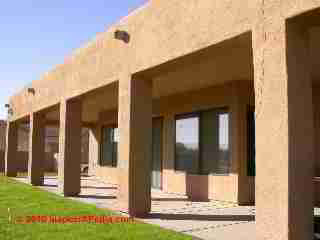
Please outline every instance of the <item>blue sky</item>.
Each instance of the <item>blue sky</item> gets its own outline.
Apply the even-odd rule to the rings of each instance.
[[[40,78],[42,74],[48,71],[58,64],[63,63],[66,56],[70,55],[73,50],[80,47],[95,36],[96,33],[104,31],[109,25],[117,21],[134,9],[142,5],[147,0],[123,0],[117,1],[95,0],[88,1],[68,0],[43,1],[39,0],[13,0],[9,1],[2,1],[0,9],[0,27],[1,31],[0,40],[0,81],[1,85],[0,90],[0,119],[6,118],[6,110],[4,106],[8,101],[9,97],[24,86],[28,84],[33,80]]]

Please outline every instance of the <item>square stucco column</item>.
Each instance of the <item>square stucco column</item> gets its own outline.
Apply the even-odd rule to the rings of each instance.
[[[151,179],[152,135],[152,82],[144,79],[132,79],[130,75],[123,75],[119,81],[119,102],[118,125],[120,133],[119,153],[118,168],[119,178],[118,182],[119,186],[118,197],[119,204],[121,209],[127,211],[132,216],[143,216],[150,212],[151,206]]]
[[[7,122],[6,139],[5,160],[5,175],[9,177],[15,177],[17,176],[18,162],[17,154],[18,148],[17,150],[18,144],[18,124],[15,122]]]
[[[68,101],[62,101],[60,104],[60,121],[59,144],[59,151],[58,174],[58,183],[59,191],[66,196],[74,196],[80,194],[81,174],[81,141],[82,119],[82,102],[79,100],[70,100]]]
[[[246,86],[241,86],[242,82],[240,81],[234,83],[233,88],[233,100],[231,106],[231,148],[232,160],[231,173],[237,175],[237,181],[235,193],[237,194],[236,199],[239,204],[250,204],[250,186],[248,181],[247,172],[247,119],[248,103],[246,98],[249,98],[245,95],[250,91],[244,91]]]
[[[38,113],[30,113],[30,121],[29,144],[29,150],[28,173],[28,177],[29,183],[36,186],[43,185],[44,177],[44,173],[45,151],[45,115]]]
[[[257,239],[297,240],[306,239],[313,239],[313,184],[312,180],[314,173],[314,135],[312,104],[312,87],[310,75],[308,53],[308,34],[302,26],[294,22],[276,19],[258,27],[253,31],[253,41],[255,72],[256,122],[256,215]]]

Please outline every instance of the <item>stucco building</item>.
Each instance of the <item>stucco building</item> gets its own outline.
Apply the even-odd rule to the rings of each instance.
[[[118,203],[132,215],[144,215],[150,211],[150,187],[156,187],[168,192],[186,194],[195,199],[216,199],[246,204],[256,202],[256,239],[312,239],[314,195],[314,177],[320,174],[319,153],[319,121],[320,45],[320,0],[250,0],[246,1],[226,0],[209,1],[205,0],[169,1],[151,0],[141,8],[97,36],[95,40],[77,51],[63,63],[12,97],[10,101],[10,115],[7,136],[6,159],[6,175],[16,176],[17,132],[18,124],[30,122],[29,151],[29,178],[32,185],[42,184],[42,161],[44,154],[44,128],[48,123],[59,125],[59,188],[66,196],[78,194],[80,187],[81,127],[90,127],[89,154],[89,172],[118,185]]]

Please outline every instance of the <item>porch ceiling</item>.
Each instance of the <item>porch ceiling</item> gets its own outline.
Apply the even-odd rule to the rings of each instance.
[[[223,42],[219,44],[183,57],[140,73],[136,76],[147,78],[153,80],[153,94],[154,98],[158,98],[184,92],[196,90],[236,80],[253,80],[253,65],[252,52],[251,33],[246,33],[234,38]],[[101,88],[83,96],[83,121],[88,122],[96,122],[100,112],[117,108],[118,102],[118,84],[114,83],[102,88]],[[59,120],[59,112],[55,111],[48,114],[47,118]]]
[[[169,67],[159,70],[155,77],[153,78],[154,82],[153,95],[156,98],[199,89],[211,86],[223,84],[230,81],[241,80],[253,80],[253,65],[252,48],[251,33],[246,33],[234,38],[223,42],[219,44],[189,55],[184,57],[184,59],[180,59],[180,63],[168,63]]]
[[[253,81],[253,71],[252,50],[251,33],[246,33],[236,38],[225,41],[220,44],[192,54],[183,57],[140,73],[142,77],[153,79],[153,96],[156,98],[199,89],[221,84],[231,81],[238,80],[248,80]],[[118,84],[114,83],[105,87],[92,92],[83,96],[83,121],[88,122],[97,122],[100,111],[103,111],[117,108],[118,102]],[[320,84],[320,63],[319,59],[320,53],[320,27],[312,27],[310,30],[310,59],[312,71],[312,77],[315,84]],[[49,120],[59,120],[59,111],[55,110],[47,114]]]

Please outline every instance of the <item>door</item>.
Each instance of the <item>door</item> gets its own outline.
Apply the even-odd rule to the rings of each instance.
[[[154,120],[153,118],[152,135],[152,165],[151,184],[152,188],[162,189],[162,141],[163,119],[161,118],[155,118]]]

